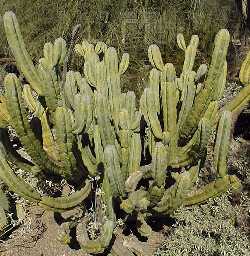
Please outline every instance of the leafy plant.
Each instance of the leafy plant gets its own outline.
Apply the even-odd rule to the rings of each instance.
[[[227,174],[227,154],[233,120],[250,98],[249,71],[250,53],[242,66],[240,80],[247,85],[233,100],[219,110],[218,101],[224,89],[227,71],[226,56],[229,40],[228,30],[220,30],[215,39],[215,45],[210,66],[201,65],[195,73],[193,69],[199,39],[194,35],[187,46],[182,33],[177,36],[177,43],[184,52],[185,58],[182,71],[178,78],[173,64],[163,62],[158,46],[150,45],[148,52],[149,60],[153,67],[150,73],[147,86],[142,95],[138,110],[134,92],[129,91],[124,94],[121,90],[121,77],[129,66],[129,55],[125,52],[119,61],[116,49],[98,41],[95,46],[85,40],[80,44],[75,44],[75,50],[84,60],[84,74],[66,69],[70,53],[63,38],[56,39],[54,43],[46,43],[44,47],[44,55],[37,66],[34,65],[25,47],[18,23],[13,12],[7,12],[4,16],[4,25],[8,41],[18,67],[26,79],[26,83],[22,84],[14,74],[8,74],[4,79],[5,92],[1,97],[0,116],[3,133],[8,125],[15,129],[17,136],[31,159],[22,159],[12,146],[6,136],[2,136],[0,160],[0,178],[8,185],[9,189],[23,197],[55,212],[64,212],[82,204],[84,200],[88,209],[88,201],[94,198],[98,199],[94,210],[99,213],[96,221],[99,221],[97,235],[89,236],[86,220],[79,224],[78,221],[69,222],[65,231],[65,236],[61,240],[69,242],[69,229],[75,227],[82,230],[80,245],[85,252],[96,254],[104,252],[111,243],[116,225],[116,217],[122,212],[127,217],[131,216],[136,219],[138,232],[142,236],[149,237],[153,230],[147,222],[153,216],[170,214],[179,207],[201,203],[212,197],[216,197],[230,189],[238,190],[241,186],[237,176]],[[79,190],[69,195],[54,197],[41,195],[13,171],[13,166],[18,166],[27,171],[62,177],[78,185]],[[211,132],[215,127],[217,132],[214,150],[214,167],[216,174],[216,179],[201,187],[197,186],[198,177],[206,156],[206,148]],[[111,255],[131,255],[129,246],[122,248],[114,245],[110,250]]]

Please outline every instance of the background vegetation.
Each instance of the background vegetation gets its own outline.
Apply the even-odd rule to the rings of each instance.
[[[240,17],[234,13],[236,9],[235,0],[192,0],[188,1],[184,0],[119,0],[115,1],[107,0],[90,0],[86,1],[80,0],[32,0],[2,0],[0,3],[0,15],[9,9],[15,12],[20,23],[21,27],[28,49],[36,61],[41,54],[44,42],[51,41],[62,35],[69,42],[72,29],[76,24],[82,24],[79,36],[79,40],[85,38],[91,41],[101,40],[117,48],[120,53],[125,51],[130,53],[130,66],[128,79],[125,83],[127,89],[134,89],[137,93],[143,85],[140,78],[145,77],[145,67],[148,63],[147,56],[147,49],[149,45],[155,43],[160,47],[165,59],[176,64],[181,63],[183,59],[182,52],[176,50],[176,34],[182,31],[187,39],[193,34],[198,34],[200,38],[200,56],[201,60],[209,55],[215,33],[221,28],[229,28],[233,34],[238,34]],[[0,56],[10,56],[9,50],[1,23],[0,36]],[[80,68],[82,64],[80,59],[75,58],[72,63]]]

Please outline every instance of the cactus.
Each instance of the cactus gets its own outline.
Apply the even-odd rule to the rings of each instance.
[[[5,194],[1,188],[0,189],[0,234],[8,224],[8,219],[6,213],[7,212],[9,211],[9,202]]]
[[[236,176],[227,174],[227,155],[233,119],[250,98],[248,71],[249,67],[249,55],[243,64],[240,75],[241,82],[248,85],[232,100],[219,110],[218,101],[222,94],[225,86],[227,69],[226,56],[229,39],[228,30],[221,30],[216,37],[214,50],[210,66],[203,64],[195,71],[193,70],[199,40],[198,36],[193,36],[187,45],[182,34],[178,34],[177,43],[185,55],[182,72],[178,75],[173,64],[164,62],[158,45],[149,46],[148,57],[153,67],[149,74],[148,82],[142,96],[138,108],[134,91],[122,92],[121,79],[129,64],[129,56],[126,52],[121,57],[115,49],[100,41],[95,45],[85,41],[75,45],[75,52],[84,58],[84,73],[62,70],[68,50],[65,41],[60,38],[53,43],[46,43],[44,47],[44,55],[37,66],[33,64],[24,44],[16,18],[12,11],[4,14],[4,21],[7,38],[18,66],[28,83],[23,85],[14,74],[8,74],[5,79],[5,92],[1,97],[0,124],[4,129],[13,128],[30,159],[21,160],[9,141],[2,134],[0,148],[0,179],[13,191],[25,198],[55,212],[64,212],[96,197],[95,187],[99,187],[100,197],[100,205],[96,212],[100,212],[98,234],[97,238],[89,237],[86,219],[67,224],[59,238],[67,244],[70,240],[70,228],[75,227],[84,234],[77,237],[83,251],[93,254],[103,253],[111,244],[116,235],[116,215],[118,210],[127,216],[131,215],[135,217],[139,234],[146,237],[151,235],[152,229],[147,222],[149,216],[160,214],[172,214],[175,209],[181,206],[203,203],[209,198],[217,196],[230,189],[240,189],[240,182]],[[54,197],[41,195],[15,172],[15,167],[30,171],[35,168],[47,175],[56,175],[76,184],[79,190],[71,194]],[[207,155],[207,146],[211,133],[216,129],[213,163],[217,178],[200,188],[197,184],[199,174]],[[31,126],[36,121],[35,129]]]

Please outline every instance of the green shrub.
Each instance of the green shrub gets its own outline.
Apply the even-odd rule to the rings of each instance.
[[[237,206],[233,208],[226,195],[221,196],[223,197],[209,200],[207,204],[198,206],[194,206],[191,208],[178,209],[174,215],[177,220],[176,225],[171,233],[167,238],[163,245],[156,254],[158,256],[180,256],[178,255],[188,256],[192,255],[211,256],[217,255],[218,256],[226,255],[231,256],[244,256],[250,253],[249,241],[246,234],[236,227],[237,221],[241,213]]]

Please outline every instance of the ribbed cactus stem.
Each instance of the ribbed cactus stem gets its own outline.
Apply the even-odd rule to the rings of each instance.
[[[130,139],[129,153],[129,157],[128,162],[129,160],[128,167],[128,174],[131,175],[132,173],[140,170],[141,154],[141,150],[142,146],[141,145],[141,141],[140,134],[135,133],[134,135],[133,133],[131,140]]]
[[[7,38],[9,45],[16,60],[17,64],[17,65],[23,73],[25,77],[29,82],[34,90],[40,95],[44,94],[43,93],[42,86],[42,82],[37,71],[32,62],[31,58],[28,53],[25,47],[24,43],[18,23],[15,14],[12,12],[6,12],[3,17],[4,21],[4,25]]]
[[[57,173],[58,173],[58,169],[56,165],[51,161],[49,159],[45,152],[44,152],[40,142],[34,135],[29,123],[28,119],[28,115],[22,94],[22,87],[21,83],[17,77],[13,74],[8,74],[5,78],[4,82],[5,88],[5,93],[8,112],[11,116],[10,125],[14,128],[18,135],[21,142],[25,148],[27,152],[31,157],[34,163],[42,167],[50,169]]]
[[[216,136],[216,139],[214,153],[214,165],[219,177],[222,178],[227,174],[227,156],[229,148],[232,122],[232,116],[231,112],[227,111],[224,111],[220,119]]]
[[[7,212],[10,210],[10,207],[8,199],[6,195],[0,187],[0,234],[8,224]]]
[[[13,172],[13,171],[6,160],[6,153],[4,149],[2,144],[0,144],[0,179],[6,184],[7,184],[10,189],[18,194],[28,200],[37,202],[40,201],[41,197],[40,196],[31,186],[27,184]]]
[[[249,76],[250,72],[250,53],[249,51],[245,59],[242,64],[240,71],[239,77],[241,82],[242,83],[246,85],[250,84],[250,74]]]
[[[120,196],[124,195],[125,189],[125,180],[123,175],[121,171],[119,160],[118,153],[115,146],[113,145],[107,145],[104,150],[104,159],[105,173],[112,189],[112,192],[113,196]]]
[[[179,114],[178,123],[178,129],[182,129],[181,128],[186,121],[186,120],[193,105],[193,102],[195,98],[195,91],[196,87],[195,82],[194,80],[196,75],[195,72],[191,71],[192,72],[187,72],[183,74],[182,75],[181,79],[182,83],[182,104],[181,109]]]
[[[184,203],[185,206],[197,204],[202,203],[206,201],[210,198],[216,197],[222,195],[220,194],[224,193],[230,189],[235,190],[235,191],[240,190],[241,186],[240,180],[234,175],[227,175],[222,178],[219,178],[216,180],[195,191],[189,195],[185,198]]]
[[[149,60],[153,66],[160,70],[163,70],[164,65],[161,54],[159,47],[156,45],[154,44],[149,46],[148,51]]]
[[[55,198],[47,196],[42,197],[40,203],[39,202],[40,205],[53,210],[54,211],[60,211],[58,212],[65,211],[71,209],[75,207],[84,201],[88,196],[91,190],[91,183],[88,181],[86,181],[86,183],[84,187],[80,190],[73,193],[67,196],[63,196]]]
[[[108,246],[112,238],[113,234],[114,224],[112,221],[108,220],[104,223],[104,224],[102,228],[100,237],[96,238],[98,239],[91,240],[87,237],[86,237],[83,239],[85,240],[80,243],[81,249],[85,252],[93,254],[98,254],[103,253]]]
[[[168,153],[165,147],[161,142],[157,142],[153,151],[152,158],[152,176],[157,186],[160,187],[165,185],[166,173],[166,169],[168,165]]]
[[[178,47],[184,51],[186,50],[186,45],[184,37],[182,33],[178,33],[177,36],[177,43]]]
[[[186,121],[182,129],[181,128],[181,133],[182,137],[188,137],[193,133],[197,126],[200,118],[203,116],[210,101],[215,100],[219,97],[218,92],[220,86],[224,86],[224,84],[219,84],[221,73],[223,73],[223,70],[225,67],[226,56],[229,43],[229,34],[227,30],[223,29],[217,33],[215,40],[215,45],[210,66],[205,84],[204,89],[200,91],[195,100],[191,111],[190,112],[189,117]]]
[[[195,59],[198,45],[199,41],[199,39],[197,35],[193,35],[191,39],[189,44],[185,50],[185,59],[184,61],[182,73],[185,74],[187,72],[188,72],[192,71],[194,64]]]

